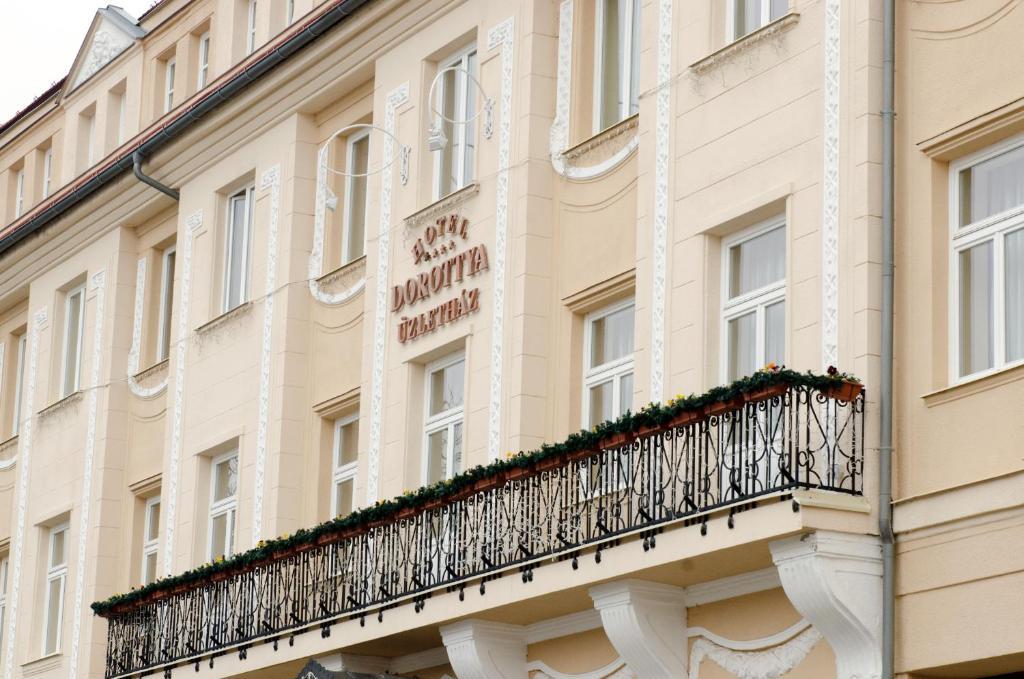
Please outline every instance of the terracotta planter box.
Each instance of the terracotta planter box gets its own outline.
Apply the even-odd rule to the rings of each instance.
[[[513,467],[506,470],[504,474],[505,483],[522,479],[530,475],[531,471],[530,467]]]
[[[735,397],[731,399],[715,402],[704,406],[704,413],[708,416],[713,416],[722,414],[730,411],[737,410],[743,405],[744,401],[742,397]]]
[[[535,468],[539,471],[546,471],[554,469],[564,465],[566,461],[564,456],[553,456],[540,460],[535,463]]]
[[[628,433],[618,432],[603,439],[602,443],[602,447],[606,449],[619,447],[630,441],[631,437]]]
[[[598,450],[583,449],[569,453],[566,458],[567,462],[575,462],[589,457],[598,453]]]
[[[749,403],[763,401],[783,394],[789,389],[789,385],[782,383],[767,386],[751,391],[744,393],[744,401]]]
[[[413,517],[420,509],[416,507],[404,507],[397,512],[396,517],[397,520],[407,519]]]
[[[668,427],[682,427],[702,420],[704,417],[703,412],[695,410],[688,410],[681,413],[668,422]]]
[[[843,381],[839,381],[835,384],[822,389],[822,393],[828,397],[838,400],[848,402],[852,401],[857,398],[863,389],[863,385],[858,382]]]

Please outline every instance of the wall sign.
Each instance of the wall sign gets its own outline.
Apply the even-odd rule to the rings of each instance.
[[[435,223],[427,226],[412,248],[415,265],[429,265],[429,269],[421,271],[401,284],[393,286],[391,312],[397,314],[408,307],[407,315],[401,315],[398,327],[398,339],[403,344],[480,310],[480,288],[468,287],[470,280],[490,268],[486,247],[482,244],[470,246],[465,244],[469,239],[469,220],[454,213],[437,219]],[[461,289],[455,295],[436,303],[437,298],[448,295],[452,287]],[[430,307],[418,313],[412,308],[422,303]]]

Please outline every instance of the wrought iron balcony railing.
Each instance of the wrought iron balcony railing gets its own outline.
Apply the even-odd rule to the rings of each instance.
[[[844,397],[806,385],[778,385],[775,389],[695,415],[680,416],[663,428],[649,430],[589,453],[573,455],[506,476],[500,485],[416,513],[370,524],[356,534],[315,542],[250,567],[104,613],[109,619],[106,676],[117,677],[193,662],[233,649],[242,655],[253,642],[270,642],[317,627],[325,637],[336,620],[383,613],[383,609],[410,601],[419,609],[433,590],[457,590],[517,568],[526,581],[534,568],[554,559],[575,559],[587,546],[599,549],[629,534],[643,534],[645,548],[652,544],[658,528],[720,510],[805,488],[852,494],[862,493],[864,394],[859,390]]]

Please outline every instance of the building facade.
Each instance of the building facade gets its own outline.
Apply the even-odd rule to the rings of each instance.
[[[0,130],[0,311],[0,651],[4,678],[162,676],[508,678],[882,677],[886,643],[879,434],[894,411],[895,670],[902,677],[993,677],[1024,670],[1024,546],[1019,411],[1024,354],[1024,149],[1020,78],[1012,68],[1024,17],[1019,1],[897,2],[896,390],[885,397],[884,59],[883,0],[161,0],[137,20],[112,5],[98,11],[70,73]]]

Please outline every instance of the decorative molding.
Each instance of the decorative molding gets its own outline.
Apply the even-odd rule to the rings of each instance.
[[[80,403],[83,399],[84,394],[83,390],[79,389],[41,409],[37,414],[38,418],[40,424],[52,416],[70,409]]]
[[[687,606],[698,606],[778,588],[782,586],[777,569],[773,567],[718,579],[689,586],[685,588]]]
[[[196,327],[195,332],[198,339],[203,340],[205,336],[224,326],[229,324],[251,313],[254,305],[252,299],[241,303],[237,306],[216,316],[208,321]]]
[[[841,5],[840,0],[825,0],[824,68],[823,193],[822,218],[822,367],[838,365],[839,285],[839,262],[840,160],[840,85]]]
[[[374,504],[378,498],[379,484],[384,375],[388,312],[387,300],[390,257],[390,242],[393,178],[392,173],[388,172],[381,179],[380,218],[378,232],[378,259],[377,263],[372,365],[370,410],[370,438],[369,442],[366,497],[366,506]],[[393,142],[396,123],[396,109],[409,100],[409,83],[405,82],[391,91],[386,97],[384,115],[384,128],[388,134],[383,138],[383,157],[388,158],[393,152]]]
[[[76,87],[94,74],[128,48],[134,43],[133,39],[118,30],[107,30],[105,21],[103,27],[99,28],[93,35],[92,43],[72,86]]]
[[[654,202],[652,241],[653,253],[651,356],[651,371],[650,394],[646,400],[660,402],[664,399],[667,262],[668,240],[671,125],[670,114],[671,108],[672,0],[659,0],[659,15],[655,140]]]
[[[14,467],[17,462],[17,450],[19,439],[17,434],[0,443],[0,471],[6,471]]]
[[[882,567],[880,542],[878,537],[825,531],[769,543],[769,548],[780,575],[784,590],[795,608],[815,627],[828,642],[835,654],[837,679],[875,679],[881,676]]]
[[[408,216],[404,220],[404,224],[407,229],[415,228],[439,216],[448,214],[456,208],[478,194],[480,186],[479,182],[473,181],[465,186],[445,196]]]
[[[361,286],[365,285],[366,269],[366,256],[364,255],[320,276],[318,280],[320,290],[322,291],[337,287],[348,289],[358,284]],[[355,279],[354,283],[350,284],[346,281],[350,279]]]
[[[527,670],[536,672],[532,679],[635,679],[636,675],[625,663],[620,657],[604,667],[593,671],[577,674],[566,674],[553,669],[542,661],[533,661],[527,664]]]
[[[536,622],[525,627],[525,636],[528,644],[533,644],[600,628],[602,624],[600,614],[595,609],[589,609],[579,612]]]
[[[556,88],[556,111],[549,135],[549,150],[553,168],[561,176],[575,180],[585,180],[597,178],[619,166],[623,162],[639,147],[639,134],[635,135],[620,149],[603,161],[589,166],[575,165],[565,153],[569,143],[572,66],[573,0],[563,0],[560,6],[559,15],[558,56]]]
[[[800,16],[799,12],[793,11],[734,41],[694,63],[689,66],[690,71],[696,76],[700,77],[736,59],[742,54],[759,45],[772,40],[780,41],[784,33],[798,23]]]
[[[614,146],[610,143],[622,137],[634,137],[639,131],[639,113],[630,116],[565,150],[564,155],[567,160],[577,164],[581,164],[596,151],[603,150],[607,151],[607,147]],[[628,139],[622,143],[628,143]]]
[[[189,309],[190,305],[192,254],[196,235],[203,223],[203,214],[200,210],[185,218],[186,229],[182,260],[181,290],[178,313],[174,363],[174,389],[172,402],[171,435],[167,489],[162,490],[162,499],[164,519],[163,569],[165,576],[173,575],[174,536],[176,517],[176,508],[182,451],[182,440],[184,424],[183,403],[187,343],[185,339],[189,331]]]
[[[778,679],[798,666],[821,639],[821,634],[805,620],[782,632],[762,639],[741,642],[725,639],[700,628],[702,638],[698,638],[691,647],[689,674],[689,679],[699,679],[699,672],[702,661],[706,658],[711,660],[727,671],[741,679]]]
[[[83,601],[90,513],[92,500],[93,470],[97,437],[97,412],[99,393],[101,386],[101,366],[103,354],[103,328],[105,316],[105,271],[101,270],[92,275],[91,286],[95,293],[95,317],[93,335],[93,348],[91,360],[91,387],[88,391],[87,421],[81,503],[78,532],[75,536],[78,548],[77,555],[73,617],[73,625],[69,671],[69,679],[76,679],[83,619]]]
[[[25,396],[21,411],[28,414],[24,419],[19,435],[19,458],[21,462],[18,473],[16,522],[12,539],[10,583],[6,612],[7,633],[2,636],[5,643],[3,673],[4,679],[12,679],[14,672],[14,657],[20,589],[20,581],[24,543],[25,526],[27,511],[28,489],[34,419],[32,415],[34,402],[38,362],[38,350],[40,330],[47,320],[47,308],[43,306],[35,312],[31,326],[28,351],[29,357]]]
[[[401,675],[428,668],[443,666],[449,663],[448,653],[444,645],[430,649],[397,657],[391,660],[390,672]]]
[[[279,224],[281,173],[280,165],[275,165],[262,173],[260,185],[261,190],[270,190],[270,214],[268,234],[265,293],[263,297],[264,311],[261,338],[259,397],[259,407],[254,476],[254,494],[252,544],[257,544],[261,540],[263,515],[263,498],[265,487],[268,428],[270,401],[270,382],[272,338],[277,266],[277,237]]]
[[[458,679],[526,679],[527,647],[523,627],[481,620],[465,620],[449,625],[439,628],[453,669]]]
[[[167,377],[148,388],[139,383],[138,378],[141,348],[141,341],[146,283],[147,258],[143,257],[137,261],[135,302],[134,303],[132,340],[127,363],[127,380],[130,391],[141,398],[152,398],[163,392],[167,386]]]
[[[605,632],[614,647],[633,671],[645,679],[686,679],[686,603],[684,589],[659,583],[627,579],[610,582],[591,588],[589,593],[600,615]]]
[[[501,422],[504,331],[504,310],[509,210],[509,197],[513,79],[515,26],[514,17],[509,17],[490,29],[488,33],[488,49],[501,48],[500,116],[495,221],[495,255],[493,259],[493,269],[490,394],[488,434],[488,451],[490,460],[499,459],[501,452]]]
[[[314,299],[323,304],[333,306],[346,302],[364,289],[366,282],[365,274],[348,287],[336,292],[328,292],[323,269],[326,226],[326,209],[331,193],[328,186],[328,158],[331,144],[327,142],[319,149],[317,158],[317,179],[313,241],[308,266],[309,290]],[[390,148],[393,138],[385,135],[385,143]],[[382,183],[386,183],[386,179],[382,177]]]

